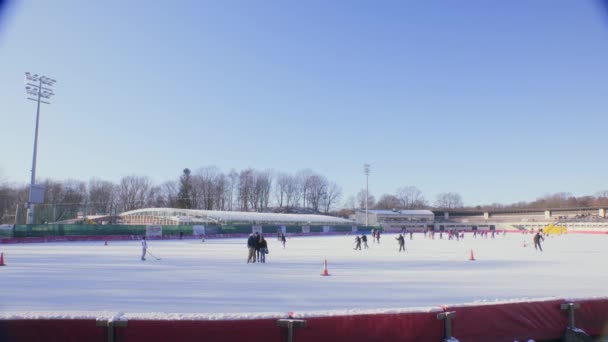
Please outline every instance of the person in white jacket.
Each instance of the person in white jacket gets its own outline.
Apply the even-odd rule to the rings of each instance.
[[[143,236],[142,239],[141,243],[142,247],[142,252],[141,261],[146,260],[145,257],[147,249],[147,245],[146,236]]]

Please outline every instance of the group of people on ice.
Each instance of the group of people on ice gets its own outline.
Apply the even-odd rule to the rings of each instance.
[[[257,232],[250,234],[250,235],[247,241],[248,252],[248,256],[247,263],[255,263],[257,259],[257,261],[261,263],[265,263],[266,256],[269,252],[267,242],[263,236]]]

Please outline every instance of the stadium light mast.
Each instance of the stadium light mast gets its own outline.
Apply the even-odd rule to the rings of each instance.
[[[370,226],[369,225],[368,216],[368,181],[370,170],[370,165],[368,164],[364,164],[364,172],[366,176],[366,195],[365,202],[366,222],[366,227]]]
[[[25,87],[28,100],[31,100],[37,102],[37,107],[34,144],[32,162],[31,177],[30,192],[28,202],[27,224],[34,224],[34,208],[36,203],[43,203],[44,189],[36,186],[35,182],[36,174],[37,145],[38,141],[40,105],[41,103],[50,104],[50,97],[55,95],[51,87],[56,83],[56,80],[43,76],[26,72],[25,75]]]

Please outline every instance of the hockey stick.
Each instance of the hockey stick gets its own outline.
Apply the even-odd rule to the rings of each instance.
[[[157,260],[161,260],[162,259],[155,256],[151,253],[148,251],[147,250],[147,254],[148,254]]]

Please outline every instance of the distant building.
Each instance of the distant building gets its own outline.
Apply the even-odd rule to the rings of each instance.
[[[386,230],[399,230],[406,227],[424,227],[427,225],[432,225],[434,222],[434,213],[429,210],[368,210],[368,220],[370,226],[381,226]],[[358,225],[366,225],[366,214],[365,210],[358,210],[355,214],[355,220]]]
[[[263,213],[253,212],[214,211],[204,210],[167,208],[147,208],[124,212],[119,215],[122,222],[127,224],[140,225],[152,224],[161,225],[191,225],[208,224],[231,225],[242,224],[247,225],[251,224],[260,225],[298,225],[321,226],[351,226],[355,223],[351,220],[322,215],[302,214]]]

